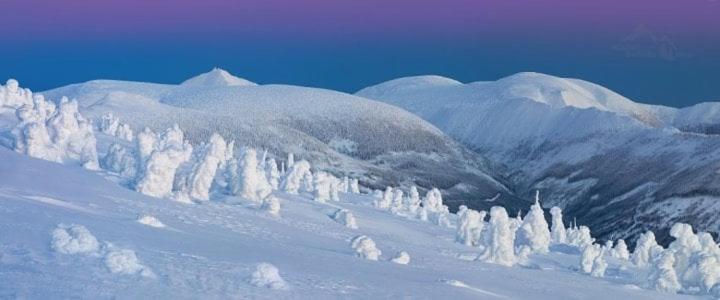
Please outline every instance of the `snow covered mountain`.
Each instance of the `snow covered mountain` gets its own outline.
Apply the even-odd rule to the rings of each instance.
[[[566,213],[592,228],[601,238],[619,237],[630,238],[649,228],[655,230],[666,243],[668,227],[673,221],[686,221],[702,229],[720,233],[720,183],[720,136],[696,134],[690,132],[713,132],[718,110],[714,104],[704,104],[680,110],[673,108],[636,103],[603,87],[582,80],[561,78],[537,73],[521,73],[492,82],[476,82],[463,84],[453,80],[436,76],[424,76],[396,79],[360,90],[356,95],[386,102],[406,109],[422,117],[462,143],[513,171],[510,180],[518,195],[526,196],[539,188],[546,196],[545,206],[558,205],[566,209]]]
[[[286,153],[293,153],[300,159],[308,159],[315,167],[341,175],[360,177],[363,185],[380,189],[390,186],[407,186],[415,184],[425,189],[437,187],[445,191],[447,199],[470,200],[492,198],[499,193],[510,199],[517,199],[505,185],[502,169],[494,166],[484,158],[448,137],[434,126],[407,111],[379,102],[330,90],[282,85],[255,85],[217,68],[209,72],[190,79],[179,85],[169,85],[134,82],[99,80],[67,86],[42,93],[49,99],[59,99],[63,96],[78,100],[82,113],[91,119],[98,119],[110,112],[137,130],[147,125],[158,132],[178,123],[192,142],[206,141],[213,132],[244,145],[266,150],[272,155],[278,155],[284,160]],[[526,207],[526,203],[515,201],[517,207]]]

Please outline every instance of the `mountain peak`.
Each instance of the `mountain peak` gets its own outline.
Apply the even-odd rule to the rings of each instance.
[[[211,71],[204,73],[200,74],[185,81],[180,84],[186,86],[203,86],[207,87],[214,86],[253,86],[258,85],[248,80],[237,77],[222,69],[215,66]]]

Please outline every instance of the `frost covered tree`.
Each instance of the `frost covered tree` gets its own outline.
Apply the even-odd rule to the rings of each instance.
[[[460,214],[459,212],[458,217],[459,217],[456,236],[456,241],[457,241],[467,246],[478,246],[480,243],[480,239],[484,224],[484,219],[486,215],[486,211],[480,211],[480,212],[470,209],[466,209]]]
[[[591,276],[600,278],[604,277],[604,275],[608,265],[605,260],[605,253],[606,249],[600,249],[600,251],[596,257],[594,258],[592,266],[592,271],[590,272]]]
[[[33,101],[33,93],[28,89],[20,88],[17,80],[13,79],[8,79],[5,85],[0,85],[0,107],[19,108],[25,105],[32,105]]]
[[[337,222],[345,226],[346,227],[353,229],[358,229],[357,221],[351,211],[350,211],[346,209],[339,209],[333,214],[332,218]]]
[[[374,202],[374,207],[377,208],[385,210],[389,209],[392,204],[394,194],[393,193],[393,188],[389,186],[388,186],[382,194],[381,197],[375,197]]]
[[[205,201],[210,199],[209,193],[217,171],[220,165],[225,158],[226,155],[227,145],[224,139],[219,134],[213,134],[211,137],[209,142],[202,147],[199,160],[195,166],[190,179],[190,183],[189,196],[195,199]]]
[[[594,263],[597,256],[601,255],[602,249],[599,245],[595,244],[591,244],[584,247],[581,255],[581,270],[585,273],[590,274],[593,270]]]
[[[669,245],[668,249],[674,251],[674,256],[675,260],[674,265],[676,274],[679,276],[681,280],[685,278],[685,274],[689,267],[693,256],[702,249],[699,238],[693,231],[692,227],[688,224],[680,223],[676,223],[671,227],[670,236],[676,239]]]
[[[139,192],[151,196],[161,198],[171,196],[173,189],[174,180],[178,167],[182,164],[190,160],[192,153],[192,147],[184,138],[184,134],[177,125],[167,130],[154,144],[147,160],[143,165],[135,189]],[[141,134],[138,134],[138,141],[140,146],[149,141],[141,141]],[[141,147],[139,149],[142,156],[143,150],[148,151]]]
[[[659,254],[663,250],[662,247],[657,244],[654,233],[652,231],[648,231],[645,233],[640,235],[636,243],[635,251],[632,254],[631,258],[634,265],[640,268],[644,268],[647,267],[652,258]],[[675,260],[673,256],[673,261]]]
[[[531,206],[529,213],[525,217],[518,231],[518,246],[528,246],[533,252],[546,253],[549,251],[549,246],[551,238],[549,227],[544,217],[544,212],[539,202],[539,193],[536,193],[535,204]]]
[[[256,149],[246,148],[243,154],[241,163],[239,166],[240,169],[239,176],[240,183],[238,185],[239,189],[238,193],[240,196],[249,200],[259,202],[272,193],[272,189],[265,176],[264,171],[260,167],[258,161]]]
[[[426,196],[422,202],[423,207],[427,209],[430,212],[436,213],[447,212],[447,206],[444,206],[443,203],[442,196],[439,190],[434,188],[427,192]]]
[[[585,226],[581,226],[579,227],[574,227],[567,232],[567,240],[569,244],[575,246],[579,248],[584,248],[584,247],[593,243],[595,239],[591,237],[591,233],[589,228]]]
[[[128,124],[123,123],[115,116],[111,113],[107,113],[101,117],[98,123],[98,127],[99,131],[105,134],[117,137],[124,140],[129,141],[133,141],[133,134],[132,130]]]
[[[277,166],[275,159],[270,159],[266,164],[266,175],[270,184],[272,189],[275,190],[279,189],[280,179],[280,173]]]
[[[394,214],[398,214],[404,211],[404,203],[403,199],[404,193],[401,189],[398,188],[394,190],[394,192],[393,197],[391,205],[391,210]]]
[[[355,178],[351,180],[350,187],[350,192],[354,194],[360,194],[359,180],[356,178]]]
[[[132,179],[136,177],[137,171],[137,161],[134,153],[129,149],[117,143],[113,143],[109,148],[101,163],[101,167],[106,170],[120,174],[123,178]]]
[[[351,246],[355,251],[357,256],[365,259],[370,260],[377,261],[379,257],[382,253],[376,246],[374,241],[365,235],[361,235],[354,238],[351,242]]]
[[[566,243],[566,229],[562,219],[562,211],[559,207],[555,206],[550,209],[550,213],[552,217],[552,225],[551,230],[552,242],[558,244],[562,244]]]
[[[78,105],[76,101],[71,101],[63,97],[57,110],[53,104],[46,101],[41,96],[33,97],[33,102],[16,109],[16,115],[20,122],[12,132],[14,139],[14,151],[33,157],[61,163],[68,163],[77,162],[87,169],[95,170],[99,169],[99,165],[95,139],[92,126],[78,111]]]
[[[314,190],[313,192],[314,200],[320,202],[325,202],[330,200],[331,179],[326,172],[319,171],[314,174]]]
[[[691,265],[694,270],[696,270],[699,286],[704,290],[710,292],[715,287],[716,293],[720,282],[720,246],[714,242],[713,237],[707,232],[699,234],[702,249],[696,256],[692,265]]]
[[[515,264],[516,260],[514,252],[514,246],[515,232],[511,230],[510,225],[509,218],[505,209],[499,206],[493,206],[490,211],[490,220],[487,232],[487,238],[485,242],[485,249],[483,253],[478,259],[488,262],[507,266],[511,266]]]
[[[308,178],[307,174],[311,174],[310,169],[310,165],[306,160],[301,160],[289,167],[286,175],[281,185],[283,190],[288,193],[293,194],[297,194],[300,190],[304,181]]]
[[[656,290],[669,293],[676,293],[682,288],[674,268],[675,260],[675,256],[673,250],[666,250],[661,252],[652,264],[648,280],[648,286]]]
[[[618,259],[625,260],[625,261],[629,260],[630,256],[630,254],[626,243],[623,239],[619,239],[612,252],[612,256]]]

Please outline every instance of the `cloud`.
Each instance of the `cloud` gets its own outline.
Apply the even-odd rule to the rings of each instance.
[[[690,53],[680,51],[677,46],[669,36],[665,35],[658,35],[643,24],[641,24],[634,28],[632,32],[611,48],[615,51],[623,52],[626,57],[631,58],[636,58],[659,59],[667,61],[675,61],[684,58],[691,57]]]

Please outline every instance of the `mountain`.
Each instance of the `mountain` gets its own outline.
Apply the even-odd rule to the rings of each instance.
[[[253,86],[257,85],[257,84],[247,80],[234,76],[228,72],[219,68],[215,68],[210,71],[196,76],[188,79],[181,83],[181,85],[189,87],[193,86],[196,87],[229,86]]]
[[[406,109],[424,118],[460,142],[511,170],[510,184],[519,196],[527,197],[539,189],[545,206],[559,205],[571,217],[583,224],[588,224],[600,238],[631,238],[648,229],[656,231],[664,242],[668,241],[668,225],[675,221],[689,222],[701,230],[720,233],[720,174],[720,136],[697,134],[698,120],[708,120],[711,125],[717,115],[703,105],[694,108],[680,109],[636,103],[608,89],[582,80],[561,78],[537,73],[521,73],[491,82],[476,82],[464,84],[435,76],[410,77],[393,80],[360,90],[356,95],[389,103]]]
[[[502,170],[475,152],[467,149],[424,120],[402,109],[384,103],[330,90],[283,85],[233,85],[225,83],[235,80],[214,80],[218,78],[235,78],[224,71],[216,69],[177,85],[167,85],[135,82],[102,80],[70,85],[42,93],[49,99],[59,99],[63,96],[78,100],[82,113],[94,120],[110,112],[137,130],[147,126],[157,131],[178,123],[192,142],[206,141],[214,131],[227,138],[236,140],[237,144],[268,150],[269,155],[276,155],[284,161],[287,153],[294,153],[297,159],[308,159],[314,167],[332,172],[339,176],[344,175],[361,178],[361,184],[371,188],[383,189],[387,186],[404,186],[417,185],[424,189],[437,187],[445,191],[446,198],[451,202],[485,199],[502,194],[518,207],[527,205],[524,201],[520,201],[506,185]]]

